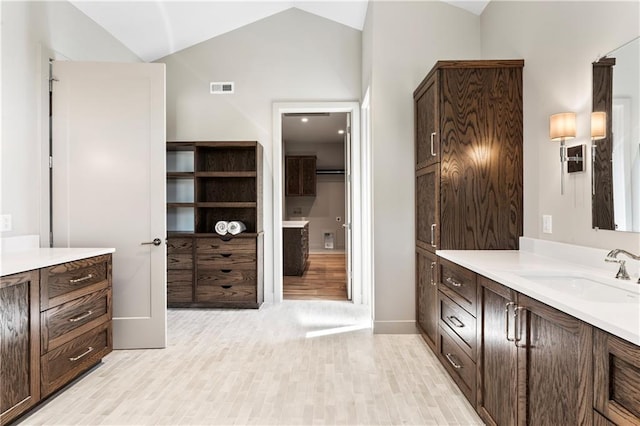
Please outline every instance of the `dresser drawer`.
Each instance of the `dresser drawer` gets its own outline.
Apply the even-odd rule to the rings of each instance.
[[[456,344],[451,332],[447,328],[440,326],[440,333],[439,356],[443,364],[464,395],[475,408],[476,400],[476,365],[470,357],[466,355],[462,348]]]
[[[174,303],[187,303],[193,301],[193,274],[192,270],[167,270],[167,302],[170,306]]]
[[[193,257],[191,253],[187,254],[167,254],[167,269],[173,269],[175,270],[186,269],[188,270],[193,268]]]
[[[231,254],[229,253],[238,254],[253,254],[255,257],[256,249],[256,243],[255,239],[249,238],[199,238],[197,241],[197,250],[198,254]]]
[[[54,350],[50,351],[41,357],[41,393],[44,398],[66,384],[85,370],[93,366],[112,350],[112,334],[111,321],[99,326]]]
[[[213,282],[199,283],[196,289],[196,302],[208,303],[215,302],[256,302],[256,285],[234,284],[220,284]]]
[[[101,289],[109,287],[109,280],[111,273],[111,255],[103,255],[57,265],[41,269],[41,310],[45,310],[49,308]]]
[[[212,286],[210,285],[229,287],[235,285],[252,285],[255,289],[256,283],[256,271],[254,270],[221,269],[221,270],[198,271],[198,286]]]
[[[111,311],[111,289],[107,288],[73,300],[57,306],[41,313],[41,353],[43,354],[72,340],[76,337],[109,320]]]
[[[469,357],[474,360],[476,359],[476,319],[441,292],[439,292],[440,312],[440,316],[441,326],[447,328],[456,336],[460,346]]]
[[[254,253],[222,253],[198,254],[198,269],[234,270],[247,269],[256,269],[256,254],[254,249]]]
[[[476,294],[476,274],[469,270],[446,260],[447,259],[439,258],[440,278],[440,284],[439,289],[467,311],[473,316],[476,316],[477,295]]]
[[[193,248],[193,239],[189,238],[177,238],[171,237],[167,239],[167,254],[192,254]]]

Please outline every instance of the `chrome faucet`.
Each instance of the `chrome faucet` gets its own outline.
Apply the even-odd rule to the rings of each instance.
[[[630,277],[626,269],[626,260],[617,259],[617,254],[623,254],[632,259],[636,260],[640,260],[640,255],[635,255],[625,250],[621,249],[614,249],[609,252],[604,260],[606,262],[619,263],[620,265],[619,269],[616,275],[616,278],[625,280],[629,280]],[[640,284],[640,276],[637,283]]]

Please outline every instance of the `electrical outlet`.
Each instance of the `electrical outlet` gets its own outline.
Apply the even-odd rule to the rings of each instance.
[[[294,207],[292,211],[292,214],[298,216],[302,214],[302,208],[300,207]]]
[[[552,216],[550,215],[544,215],[542,216],[543,222],[542,232],[545,233],[551,234],[552,232]]]
[[[336,217],[336,222],[341,222],[341,217],[337,216],[339,217]]]
[[[0,232],[11,231],[12,229],[12,216],[8,214],[4,214],[6,215],[0,215]]]

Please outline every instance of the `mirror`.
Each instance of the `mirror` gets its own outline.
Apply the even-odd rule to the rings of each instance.
[[[606,130],[604,138],[592,141],[592,228],[621,231],[640,232],[640,43],[639,37],[614,50],[593,63],[593,112],[605,112]]]

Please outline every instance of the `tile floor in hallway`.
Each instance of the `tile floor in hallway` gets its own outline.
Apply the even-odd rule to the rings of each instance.
[[[250,425],[472,425],[483,424],[419,335],[376,335],[368,327],[368,309],[345,302],[323,301],[286,301],[280,304],[265,305],[259,310],[168,310],[168,348],[161,350],[135,350],[115,351],[107,356],[100,366],[21,421],[25,425]]]

